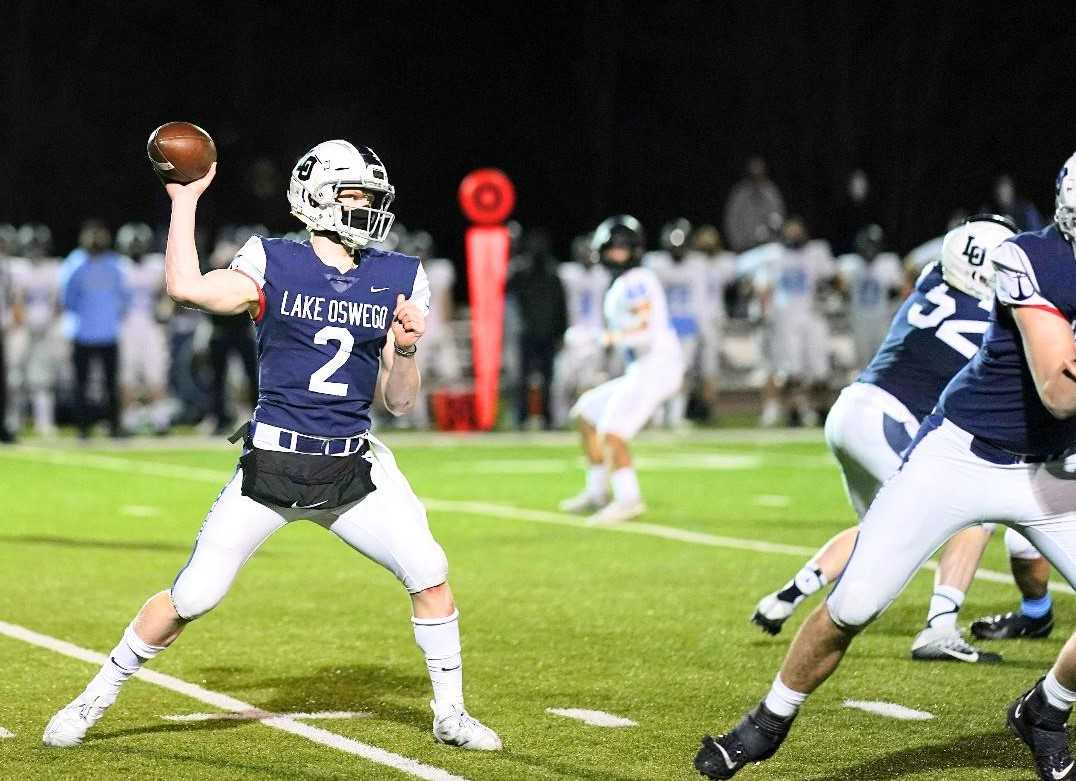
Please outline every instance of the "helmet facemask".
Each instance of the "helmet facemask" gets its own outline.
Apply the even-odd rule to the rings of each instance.
[[[360,249],[373,242],[382,242],[388,235],[395,217],[388,209],[394,197],[394,188],[389,183],[385,169],[378,157],[367,147],[357,148],[349,143],[337,140],[320,143],[299,161],[293,171],[288,192],[292,213],[312,231],[336,234],[342,243],[352,251]],[[340,194],[348,190],[360,190],[368,196],[368,203],[351,205],[341,202]]]

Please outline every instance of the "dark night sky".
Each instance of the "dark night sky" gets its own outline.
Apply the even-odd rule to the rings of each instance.
[[[517,182],[519,220],[552,227],[561,244],[611,212],[635,212],[651,230],[675,215],[719,222],[723,201],[749,153],[762,152],[791,206],[824,232],[849,168],[862,165],[871,176],[884,224],[901,250],[939,232],[953,207],[983,205],[995,174],[1006,169],[1044,212],[1052,212],[1052,183],[1058,166],[1076,147],[1073,125],[1076,2],[744,2],[428,3],[219,3],[75,3],[10,0],[0,5],[0,89],[4,120],[0,125],[0,222],[39,219],[53,226],[65,251],[82,216],[99,214],[115,225],[133,217],[162,222],[168,205],[144,157],[147,133],[163,121],[186,118],[207,128],[218,142],[222,163],[203,216],[216,222],[265,220],[274,228],[290,227],[283,192],[264,203],[250,196],[244,172],[256,158],[270,158],[285,170],[316,141],[341,136],[372,146],[384,159],[398,192],[395,210],[405,225],[429,227],[452,254],[465,224],[454,203],[458,179],[474,166],[502,166]]]

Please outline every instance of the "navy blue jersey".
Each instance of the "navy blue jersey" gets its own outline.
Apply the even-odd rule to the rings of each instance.
[[[415,301],[426,311],[430,292],[417,258],[377,249],[363,249],[357,257],[357,267],[344,273],[321,262],[309,243],[254,237],[240,250],[230,267],[251,277],[264,295],[256,322],[259,369],[259,397],[253,420],[314,436],[344,438],[370,429],[369,409],[375,393],[380,363],[398,294]]]
[[[987,329],[991,305],[945,284],[939,265],[931,264],[921,274],[915,289],[896,313],[884,342],[858,380],[881,387],[903,403],[920,421],[932,411],[942,391],[957,372],[961,370],[979,349],[983,334]]]
[[[962,428],[996,446],[1018,454],[1040,456],[1063,452],[1076,443],[1076,418],[1060,420],[1052,416],[1041,402],[1027,363],[1021,336],[1012,313],[1013,306],[1033,306],[1053,312],[1070,324],[1076,322],[1076,257],[1068,240],[1053,225],[1040,231],[1020,234],[1004,242],[989,255],[996,271],[996,305],[982,350],[945,390],[938,407],[944,416]]]

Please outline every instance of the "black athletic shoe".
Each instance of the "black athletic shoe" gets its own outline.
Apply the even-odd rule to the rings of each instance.
[[[1033,751],[1038,777],[1044,781],[1073,781],[1076,777],[1076,766],[1068,746],[1068,730],[1066,723],[1069,713],[1053,707],[1048,703],[1042,690],[1041,682],[1010,705],[1006,725]]]
[[[785,738],[795,717],[780,717],[768,710],[761,702],[757,707],[747,714],[733,730],[716,738],[706,735],[694,761],[694,767],[702,775],[710,779],[730,779],[747,764],[767,759],[775,753]]]
[[[1054,625],[1052,610],[1040,618],[1030,618],[1019,612],[1010,612],[1003,615],[988,616],[976,620],[971,624],[970,631],[977,639],[992,640],[1023,638],[1035,639],[1049,637]]]

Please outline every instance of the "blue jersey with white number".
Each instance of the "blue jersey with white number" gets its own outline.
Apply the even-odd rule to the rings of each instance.
[[[879,350],[857,380],[881,387],[903,403],[920,421],[932,411],[942,391],[957,372],[961,370],[978,350],[984,333],[988,327],[989,305],[946,284],[936,263],[924,269],[913,292],[900,307]]]
[[[988,255],[996,270],[996,306],[982,349],[968,366],[953,379],[939,402],[940,411],[953,423],[996,446],[1015,453],[1036,456],[1060,453],[1076,445],[1076,418],[1060,420],[1052,416],[1041,402],[1028,366],[1021,336],[1013,316],[1013,307],[1030,306],[1052,312],[1070,324],[1076,321],[1076,257],[1069,241],[1053,225],[1040,231],[1021,234],[1005,241]]]
[[[357,266],[344,273],[321,262],[309,243],[254,237],[242,249],[230,267],[248,275],[260,286],[264,298],[256,325],[259,367],[259,397],[253,420],[314,436],[345,437],[370,429],[369,409],[375,393],[382,352],[399,294],[411,299],[421,269],[417,258],[377,249],[364,249],[356,256]]]

